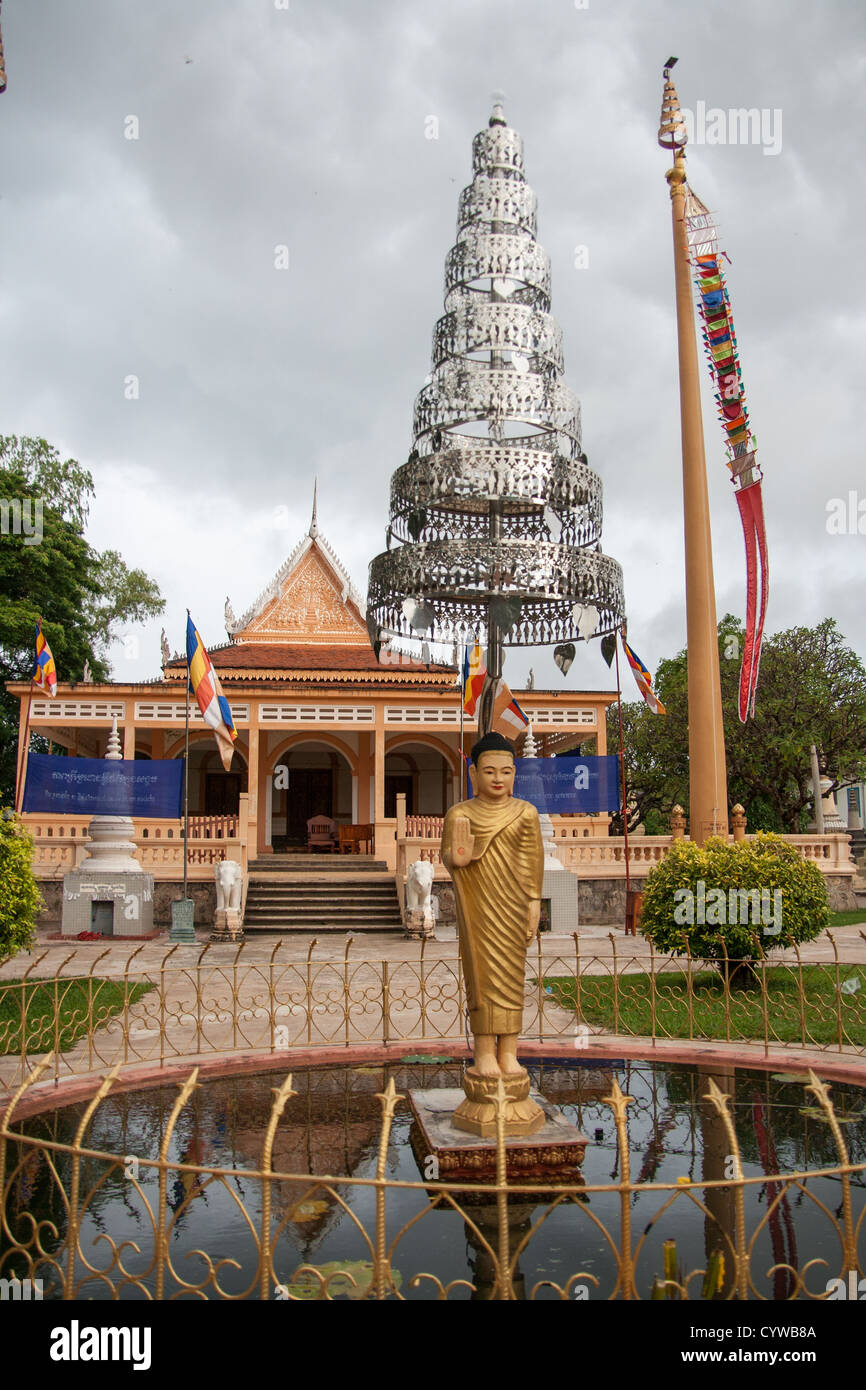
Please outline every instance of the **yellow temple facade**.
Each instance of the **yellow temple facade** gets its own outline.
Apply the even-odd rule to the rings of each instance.
[[[214,861],[224,855],[242,862],[307,848],[308,821],[324,815],[340,827],[362,827],[365,848],[396,870],[398,833],[412,835],[434,826],[461,793],[461,705],[456,668],[430,667],[386,651],[373,655],[365,621],[363,600],[313,518],[309,531],[261,594],[239,620],[226,608],[228,642],[202,634],[239,732],[230,771],[224,772],[213,735],[191,701],[189,773],[189,869],[192,879],[212,879]],[[31,729],[74,756],[101,757],[115,720],[125,759],[182,758],[185,738],[185,657],[165,653],[161,677],[142,682],[60,683],[55,697],[37,696],[32,700]],[[617,693],[562,690],[515,690],[532,724],[540,755],[569,750],[606,753],[606,712]],[[25,816],[36,839],[36,872],[42,881],[57,881],[85,855],[87,817]],[[177,882],[183,868],[181,823],[136,821],[136,846],[142,866],[159,879]],[[582,838],[608,836],[609,816],[579,816],[571,833]],[[8,686],[21,699],[20,752],[23,744],[28,684]],[[475,722],[465,719],[462,746],[467,753],[477,735]]]

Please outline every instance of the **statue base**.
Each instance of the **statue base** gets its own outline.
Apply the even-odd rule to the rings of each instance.
[[[457,1128],[454,1122],[455,1111],[467,1100],[461,1089],[409,1090],[409,1099],[415,1122],[410,1129],[410,1142],[423,1177],[440,1181],[489,1183],[496,1181],[497,1161],[496,1136],[475,1136]],[[588,1140],[565,1117],[560,1109],[537,1091],[529,1094],[542,1112],[543,1125],[530,1136],[513,1135],[506,1138],[506,1173],[509,1181],[532,1185],[559,1183],[579,1185],[583,1182],[580,1172]],[[477,1198],[462,1192],[459,1203],[491,1200],[489,1193]],[[514,1200],[525,1201],[525,1195]]]
[[[435,923],[432,911],[421,909],[406,910],[404,925],[405,936],[410,939],[423,939],[433,936]]]
[[[243,938],[239,908],[218,908],[215,912],[213,926],[210,938],[212,942],[240,942]]]
[[[468,1068],[464,1077],[465,1099],[454,1112],[452,1122],[456,1129],[481,1137],[493,1137],[496,1133],[496,1098],[500,1079],[503,1083],[505,1094],[505,1136],[532,1135],[544,1126],[546,1119],[544,1112],[536,1102],[530,1098],[530,1079],[524,1068],[517,1074],[501,1077],[483,1076],[473,1068]]]

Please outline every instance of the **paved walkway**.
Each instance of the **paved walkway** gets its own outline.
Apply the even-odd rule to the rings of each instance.
[[[0,967],[0,978],[20,978],[29,970],[34,977],[86,974],[98,963],[94,973],[104,977],[123,975],[129,965],[131,978],[151,976],[173,952],[166,968],[193,967],[207,948],[203,963],[213,966],[269,963],[277,945],[276,964],[306,962],[314,939],[313,963],[343,962],[348,945],[350,962],[418,962],[421,946],[395,933],[357,933],[350,941],[344,933],[329,933],[316,938],[311,934],[247,936],[240,953],[237,946],[210,942],[207,928],[197,932],[197,946],[180,946],[173,950],[166,934],[140,945],[131,940],[91,942],[51,940],[43,933],[33,954],[21,953]],[[649,943],[640,935],[633,937],[605,925],[581,925],[577,936],[583,969],[609,968],[615,958],[619,968],[646,968],[651,958]],[[866,964],[866,923],[836,928],[799,950],[803,963],[833,962],[837,958],[847,964]],[[542,959],[560,958],[565,969],[575,961],[575,943],[572,935],[541,934]],[[456,930],[443,927],[425,945],[425,962],[456,957]],[[797,958],[793,950],[772,952],[771,963],[795,963]]]
[[[84,975],[148,980],[158,985],[129,1008],[127,1022],[114,1017],[56,1058],[49,1076],[60,1080],[108,1069],[115,1064],[151,1068],[178,1061],[247,1053],[295,1055],[301,1050],[400,1045],[404,1050],[430,1052],[458,1044],[463,1035],[463,997],[454,932],[444,930],[425,944],[423,976],[420,944],[391,934],[322,937],[311,951],[312,936],[251,938],[241,947],[208,943],[206,932],[195,946],[170,947],[167,936],[138,945],[133,942],[42,942],[33,955],[22,954],[0,970],[3,979]],[[523,1037],[544,1039],[548,1049],[582,1047],[575,1016],[545,993],[539,976],[574,973],[576,954],[572,936],[542,935],[542,972],[529,955]],[[581,970],[589,975],[645,969],[651,960],[648,942],[598,926],[581,928],[579,935]],[[827,934],[801,951],[803,963],[827,963],[866,964],[864,927],[837,928],[832,942]],[[16,1086],[23,1076],[20,1056],[0,1056],[0,1090]],[[46,1010],[44,1044],[51,1046],[54,1010]],[[774,960],[795,963],[794,951],[774,953]],[[37,1053],[24,1062],[25,1072],[36,1064]],[[644,1052],[651,1041],[630,1040]],[[98,1017],[98,985],[93,1004]]]

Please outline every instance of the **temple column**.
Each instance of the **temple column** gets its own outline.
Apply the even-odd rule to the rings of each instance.
[[[266,851],[273,851],[272,833],[274,809],[275,781],[275,767],[271,767],[271,752],[268,746],[269,741],[266,735],[265,754],[265,764],[269,769],[264,788],[263,821],[262,838],[263,846]],[[248,787],[251,785],[248,774]]]
[[[256,856],[263,851],[264,821],[260,826],[259,809],[259,710],[258,703],[250,702],[248,777],[249,801],[249,852],[251,856]]]
[[[26,728],[26,697],[19,703],[19,722],[16,769],[15,806],[18,807],[21,793],[20,784],[25,775],[24,761],[25,757],[24,751],[29,741],[29,732]]]
[[[599,756],[603,756],[607,755],[607,744],[606,707],[600,706],[597,710],[596,718],[597,738],[597,752]]]
[[[371,778],[373,774],[373,751],[370,740],[376,737],[362,732],[359,736],[359,745],[357,775],[357,819],[359,824],[370,824],[374,819],[375,808],[371,803]]]
[[[386,858],[391,865],[395,856],[394,844],[385,825],[385,744],[384,709],[380,704],[376,712],[376,727],[374,735],[374,793],[375,851],[378,858]]]
[[[135,748],[136,730],[134,722],[125,721],[123,725],[123,760],[133,760],[135,755]]]

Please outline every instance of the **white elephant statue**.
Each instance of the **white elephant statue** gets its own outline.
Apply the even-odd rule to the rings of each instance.
[[[429,861],[419,860],[411,863],[408,868],[406,886],[406,912],[417,911],[427,914],[432,912],[431,897],[434,878],[434,867]]]
[[[216,909],[240,909],[241,902],[242,874],[241,866],[237,862],[229,860],[222,860],[215,865],[214,872],[216,891]]]

